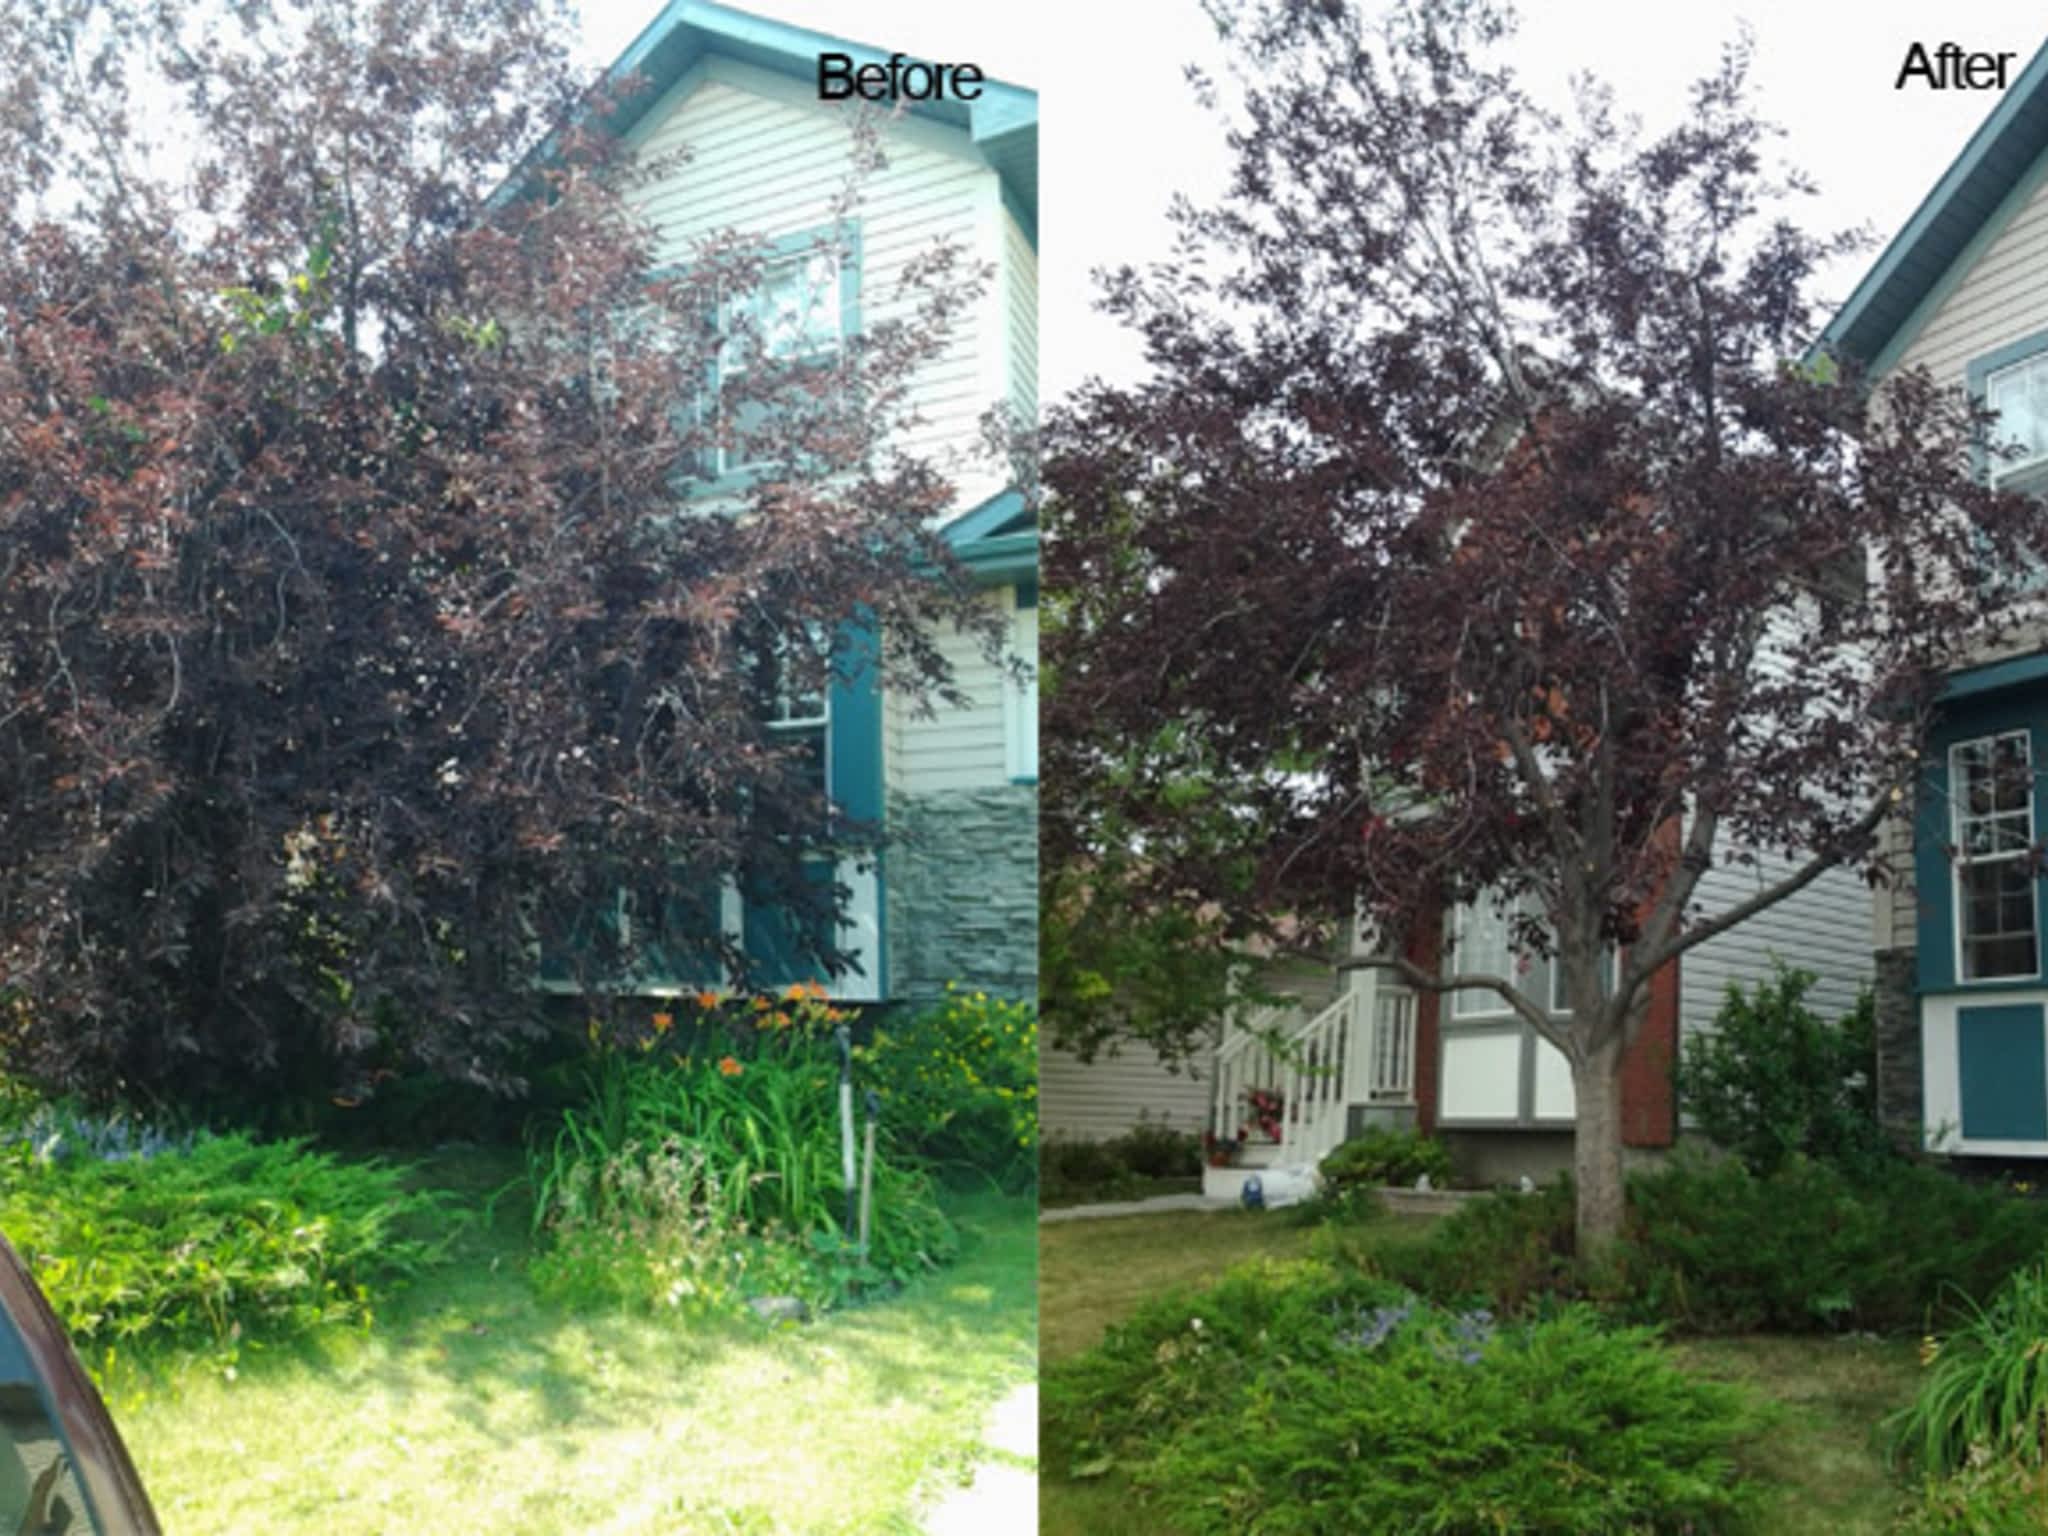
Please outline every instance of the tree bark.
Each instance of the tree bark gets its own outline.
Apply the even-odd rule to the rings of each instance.
[[[1576,1101],[1574,1144],[1575,1217],[1578,1255],[1583,1259],[1600,1257],[1612,1248],[1621,1231],[1624,1206],[1620,1061],[1623,1043],[1616,1039],[1572,1066]]]

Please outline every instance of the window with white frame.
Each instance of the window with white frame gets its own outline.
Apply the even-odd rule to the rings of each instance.
[[[820,246],[772,257],[765,265],[759,285],[741,300],[750,323],[743,334],[730,336],[719,353],[717,398],[723,419],[715,467],[720,476],[742,472],[766,462],[760,442],[777,409],[773,402],[748,392],[754,372],[764,365],[799,363],[826,367],[837,361],[845,340],[842,256],[836,249]]]
[[[2034,853],[2033,779],[2029,733],[2021,729],[1959,743],[1950,749],[1950,780],[1954,838],[1955,900],[1959,977],[1965,981],[2030,978],[2038,974]]]
[[[1518,908],[1504,908],[1489,899],[1456,909],[1452,969],[1460,973],[1491,975],[1509,980],[1530,995],[1545,1000],[1549,1013],[1569,1014],[1562,968],[1554,954],[1545,960],[1514,947],[1512,938]],[[1508,1015],[1512,1007],[1496,992],[1468,988],[1453,993],[1452,1019],[1478,1019]],[[1618,952],[1610,948],[1603,957],[1610,991],[1618,982]],[[1537,977],[1539,968],[1549,974]]]
[[[1008,774],[1012,782],[1035,782],[1038,775],[1038,693],[1037,676],[1038,632],[1036,600],[1026,606],[1020,593],[1019,605],[1012,614],[1010,655],[1031,670],[1021,679],[1013,674],[1004,677],[1005,735]]]
[[[1452,968],[1458,973],[1495,976],[1514,982],[1527,963],[1527,957],[1516,952],[1512,944],[1512,913],[1493,900],[1485,899],[1459,908],[1455,918]],[[1511,1013],[1510,1006],[1500,994],[1489,990],[1467,989],[1453,993],[1452,1014],[1454,1018],[1480,1018]]]
[[[1994,438],[2000,447],[2017,449],[2016,455],[1994,454],[1989,465],[1991,484],[2002,488],[2037,493],[2048,490],[2048,351],[1994,372],[1985,377],[1985,403],[1999,416]]]

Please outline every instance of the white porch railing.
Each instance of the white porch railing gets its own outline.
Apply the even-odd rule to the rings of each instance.
[[[1249,1095],[1263,1092],[1279,1098],[1277,1152],[1280,1163],[1315,1163],[1345,1139],[1351,1103],[1412,1103],[1415,1011],[1413,994],[1390,991],[1348,991],[1329,1006],[1283,1036],[1280,1050],[1267,1043],[1287,1013],[1268,1010],[1223,1044],[1216,1059],[1212,1132],[1219,1140],[1236,1140],[1242,1130],[1252,1144],[1276,1145],[1262,1139]]]
[[[1367,1102],[1405,1104],[1413,1103],[1416,994],[1400,990],[1377,993],[1372,1045],[1369,1055],[1369,1071],[1364,1097]]]

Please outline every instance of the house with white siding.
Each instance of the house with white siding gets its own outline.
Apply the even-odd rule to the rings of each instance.
[[[642,82],[608,120],[644,163],[674,167],[635,192],[666,263],[683,264],[702,239],[727,230],[764,241],[770,254],[762,293],[818,279],[820,262],[836,264],[802,312],[803,344],[826,352],[893,311],[905,262],[944,239],[995,276],[916,383],[917,429],[905,448],[949,476],[957,494],[938,529],[1006,623],[1011,657],[1036,659],[1037,532],[1035,518],[1002,463],[978,451],[985,414],[1004,402],[1024,421],[1036,420],[1037,94],[993,79],[982,82],[977,99],[920,101],[878,117],[883,163],[862,181],[850,219],[837,204],[848,181],[850,103],[820,99],[819,55],[848,54],[857,66],[888,62],[889,52],[699,0],[674,0],[611,66],[610,77]],[[952,980],[1010,996],[1031,996],[1036,980],[1036,689],[987,655],[977,636],[939,636],[967,702],[920,714],[868,665],[838,668],[827,697],[794,702],[775,728],[815,734],[831,800],[852,818],[886,824],[880,857],[841,860],[834,875],[853,895],[835,946],[853,965],[831,983],[835,997],[865,1004],[932,999]],[[719,908],[724,931],[741,937],[758,983],[809,978],[779,974],[780,924],[727,889]],[[703,978],[652,978],[649,991],[700,985]]]
[[[1419,1129],[1447,1142],[1462,1177],[1484,1183],[1552,1175],[1570,1165],[1575,1106],[1565,1058],[1491,992],[1421,993],[1389,971],[1336,959],[1323,967],[1294,963],[1269,986],[1288,1000],[1237,1028],[1218,1022],[1216,1048],[1170,1070],[1142,1046],[1088,1064],[1048,1047],[1042,1058],[1041,1115],[1046,1134],[1102,1139],[1144,1119],[1243,1142],[1232,1167],[1208,1169],[1205,1184],[1212,1194],[1234,1195],[1247,1175],[1263,1167],[1312,1163],[1369,1125]],[[1832,871],[1765,912],[1692,949],[1651,978],[1648,1020],[1623,1061],[1623,1145],[1645,1156],[1674,1145],[1682,1129],[1674,1072],[1686,1037],[1711,1030],[1731,984],[1751,992],[1783,963],[1817,975],[1808,1003],[1829,1018],[1850,1012],[1871,977],[1868,888],[1853,871]],[[1453,946],[1461,969],[1519,976],[1526,991],[1553,999],[1559,1018],[1568,1017],[1544,959],[1514,954],[1500,913],[1461,907],[1407,956],[1429,972]],[[1760,854],[1749,866],[1726,860],[1703,876],[1695,900],[1706,915],[1725,910],[1790,873],[1784,859]],[[1355,963],[1375,953],[1363,928],[1353,928],[1340,945]],[[1254,1096],[1280,1105],[1278,1125],[1261,1129]]]
[[[2040,765],[2048,761],[2048,630],[2038,629],[1948,676],[1924,750],[1916,804],[1889,829],[1890,881],[1876,893],[1873,934],[1878,974],[1879,1104],[1881,1117],[1903,1139],[1962,1157],[2048,1157],[2048,978],[2043,972],[2044,889],[2036,854],[2048,837]],[[2037,493],[2048,489],[2048,46],[2037,53],[1831,321],[1822,344],[1877,379],[1915,367],[1997,411],[1998,442],[2018,444],[2018,455],[1984,453],[1981,471],[2001,486]]]

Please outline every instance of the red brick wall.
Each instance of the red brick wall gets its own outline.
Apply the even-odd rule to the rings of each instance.
[[[1667,1147],[1675,1140],[1677,1122],[1675,1080],[1679,1027],[1679,961],[1672,960],[1659,969],[1649,982],[1649,1012],[1642,1029],[1624,1055],[1621,1072],[1622,1130],[1624,1146],[1644,1148]]]
[[[1438,1103],[1439,1011],[1445,994],[1419,990],[1416,997],[1416,1011],[1413,1070],[1417,1103],[1417,1128],[1424,1134],[1432,1133],[1435,1127]],[[1411,941],[1407,953],[1409,960],[1427,974],[1435,974],[1439,961],[1440,937],[1437,925],[1425,925],[1427,930]]]

